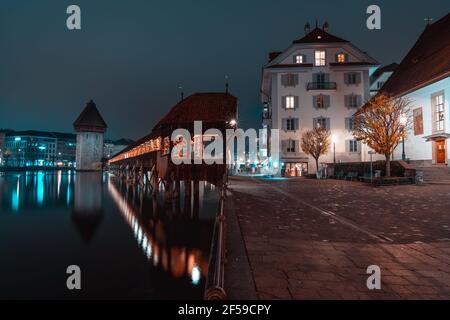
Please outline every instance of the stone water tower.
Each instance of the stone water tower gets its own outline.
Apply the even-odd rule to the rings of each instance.
[[[102,161],[104,149],[104,134],[107,128],[107,125],[98,110],[95,103],[91,100],[79,116],[74,123],[74,128],[77,133],[76,160],[76,167],[77,171],[98,171],[102,170]]]

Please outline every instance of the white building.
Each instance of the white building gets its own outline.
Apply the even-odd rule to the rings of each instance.
[[[383,86],[382,91],[388,94],[396,96],[403,96],[409,98],[412,104],[413,125],[405,142],[405,158],[412,160],[413,164],[422,165],[445,165],[449,164],[448,141],[450,134],[450,117],[449,108],[450,86],[450,13],[443,18],[432,24],[428,25],[415,44],[385,85]],[[402,144],[395,151],[394,159],[402,159]]]
[[[351,133],[351,117],[362,104],[370,98],[370,74],[379,66],[378,62],[349,42],[328,33],[328,24],[310,31],[308,23],[305,27],[305,36],[295,41],[284,52],[270,53],[270,61],[263,69],[261,89],[261,99],[264,104],[263,125],[269,129],[280,129],[280,163],[273,163],[273,167],[282,166],[282,174],[289,176],[298,176],[303,174],[316,172],[315,160],[300,149],[302,133],[316,126],[323,126],[331,131],[334,143],[327,154],[321,157],[320,163],[332,163],[335,157],[337,162],[361,161],[361,144],[354,139]]]

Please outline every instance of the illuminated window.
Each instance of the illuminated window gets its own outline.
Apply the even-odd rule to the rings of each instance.
[[[346,61],[346,55],[343,53],[339,53],[337,56],[337,62],[340,63],[345,63]]]
[[[294,58],[295,63],[298,64],[302,64],[306,61],[304,61],[304,56],[302,55],[296,55]]]
[[[320,95],[315,98],[317,99],[316,106],[318,109],[325,108],[325,97],[324,95]]]
[[[319,50],[315,51],[315,65],[318,66],[325,66],[326,62],[326,54],[324,50]]]
[[[294,96],[288,96],[286,97],[285,98],[285,108],[288,109],[295,109],[295,100]]]
[[[444,130],[444,123],[445,119],[444,112],[444,98],[443,94],[439,94],[434,97],[435,113],[435,129],[436,131],[440,131]]]

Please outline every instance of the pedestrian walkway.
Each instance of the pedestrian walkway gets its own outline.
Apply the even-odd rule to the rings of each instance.
[[[254,282],[243,283],[242,287],[254,285],[258,298],[267,299],[450,299],[450,238],[450,186],[427,185],[423,186],[408,185],[377,188],[354,182],[300,179],[278,180],[235,177],[230,180],[230,189],[232,196],[226,199],[234,204],[227,212],[227,216],[236,215],[248,258],[248,262]],[[382,289],[372,291],[367,288],[367,266],[378,265],[381,269]],[[228,273],[225,278],[232,280],[236,275]],[[229,250],[228,255],[232,260],[235,252]],[[235,285],[231,291],[240,290]]]

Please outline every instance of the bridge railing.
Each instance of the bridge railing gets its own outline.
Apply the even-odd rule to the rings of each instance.
[[[226,255],[225,246],[225,222],[224,205],[226,194],[228,173],[225,173],[222,183],[218,212],[214,226],[209,265],[209,269],[205,292],[205,300],[225,300],[226,296],[224,274]]]

